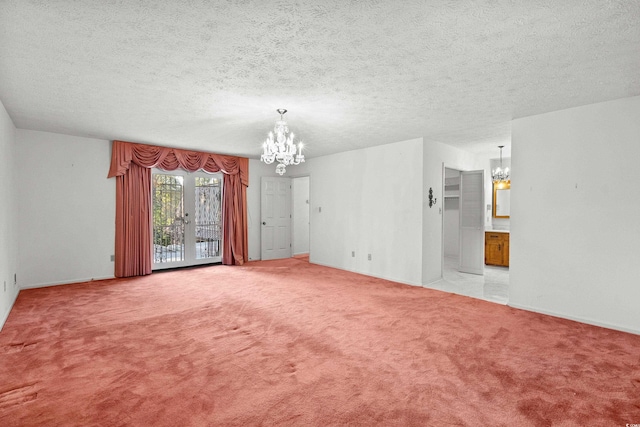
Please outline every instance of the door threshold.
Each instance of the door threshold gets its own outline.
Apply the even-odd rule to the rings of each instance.
[[[222,262],[218,262],[214,263],[202,264],[197,265],[187,266],[183,266],[177,267],[167,268],[152,270],[153,274],[157,273],[173,271],[185,270],[194,269],[213,266],[222,265]]]

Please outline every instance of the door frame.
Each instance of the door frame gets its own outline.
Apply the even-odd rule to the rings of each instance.
[[[304,178],[308,178],[308,186],[309,194],[307,202],[308,216],[309,224],[307,232],[308,232],[308,253],[310,256],[311,248],[311,179],[309,173],[304,175],[294,176],[291,177],[292,187],[292,191],[291,198],[292,196],[291,207],[292,218],[291,235],[291,239],[292,245],[295,240],[295,228],[294,226],[296,217],[295,216],[294,195],[293,191],[296,179]],[[295,256],[293,249],[293,245],[292,248],[292,256]]]
[[[309,252],[309,256],[311,259],[312,245],[313,241],[312,234],[312,226],[313,218],[311,206],[312,206],[312,189],[311,180],[312,182],[311,173],[304,173],[300,174],[296,174],[284,177],[290,179],[293,184],[293,179],[308,177],[309,179]],[[258,222],[260,228],[259,232],[260,238],[260,242],[259,246],[260,252],[260,258],[262,261],[262,219],[261,216]],[[260,186],[260,191],[258,195],[259,199],[259,206],[260,217],[262,214],[261,210],[262,208],[262,182]],[[293,242],[295,232],[293,226],[291,226],[291,242]],[[294,215],[293,210],[293,193],[292,191],[290,204],[291,206],[292,216]],[[265,175],[264,177],[272,177],[276,178],[280,176]],[[293,247],[290,255],[293,256]],[[292,219],[292,225],[293,223],[293,217]]]

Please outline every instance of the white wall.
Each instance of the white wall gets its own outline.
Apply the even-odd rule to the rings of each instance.
[[[423,158],[424,169],[423,178],[424,187],[423,191],[422,216],[422,285],[428,285],[442,278],[443,226],[442,212],[444,204],[443,191],[443,162],[445,167],[465,171],[486,169],[488,162],[471,153],[438,142],[428,141],[424,143]],[[427,196],[429,188],[433,188],[434,196],[437,200],[436,205],[429,208]]]
[[[16,168],[18,200],[17,232],[20,237],[18,247],[18,282],[21,288],[58,284],[113,277],[114,264],[109,258],[114,253],[115,203],[115,179],[106,179],[110,163],[111,147],[110,141],[18,129],[16,133]]]
[[[309,176],[292,179],[292,220],[293,236],[292,241],[293,255],[304,254],[308,253],[310,245],[309,241],[310,231],[310,209]]]
[[[460,170],[489,169],[489,159],[480,159],[473,154],[444,144],[417,139],[310,159],[304,164],[288,168],[287,177],[310,175],[311,225],[310,258],[311,262],[406,283],[424,285],[440,280],[442,275],[443,226],[441,209],[443,205],[443,165]],[[275,165],[265,165],[257,160],[250,160],[250,186],[248,190],[249,251],[250,259],[260,259],[260,176],[275,176]],[[427,190],[432,186],[438,202],[431,210],[427,203]],[[372,260],[366,258],[371,252]],[[487,217],[488,224],[490,220],[490,211]],[[357,256],[350,256],[353,250]]]
[[[0,101],[0,201],[0,258],[0,330],[4,324],[19,292],[19,287],[14,282],[14,276],[17,272],[17,249],[18,243],[16,231],[16,210],[15,173],[17,165],[15,153],[15,139],[16,129],[3,104]]]
[[[310,262],[416,285],[421,284],[421,259],[422,139],[416,139],[310,159],[304,164],[288,167],[286,177],[310,176]],[[260,176],[275,176],[275,165],[265,165],[256,160],[250,160],[250,186],[247,192],[250,259],[260,259]],[[371,262],[367,258],[368,254],[372,255]],[[353,250],[357,256],[351,256]]]
[[[512,152],[513,173],[511,207],[510,305],[531,310],[629,331],[640,333],[640,267],[640,167],[640,97],[633,97],[513,120],[513,146],[518,148]]]
[[[316,158],[309,160],[311,209],[311,243],[310,258],[311,262],[415,285],[421,285],[422,171],[422,138]],[[368,253],[372,258],[369,262]]]

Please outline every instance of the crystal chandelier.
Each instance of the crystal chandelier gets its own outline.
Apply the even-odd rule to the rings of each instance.
[[[288,111],[285,109],[278,109],[277,111],[280,115],[280,120],[275,123],[274,132],[270,132],[263,144],[263,152],[260,160],[267,164],[272,164],[276,159],[279,163],[276,168],[276,172],[282,176],[286,171],[286,166],[291,165],[297,165],[305,161],[302,151],[303,146],[302,142],[298,143],[297,148],[294,142],[294,134],[289,132],[287,124],[283,119],[283,115]]]
[[[500,166],[494,170],[492,170],[492,179],[494,183],[498,183],[502,182],[510,180],[509,179],[509,172],[510,172],[508,167],[503,169],[502,166],[502,150],[504,146],[502,145],[497,147],[501,148],[500,149]]]

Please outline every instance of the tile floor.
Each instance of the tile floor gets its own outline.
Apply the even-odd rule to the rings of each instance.
[[[453,293],[477,298],[501,304],[507,304],[508,300],[509,270],[507,267],[485,266],[484,275],[478,275],[462,273],[457,270],[458,262],[458,258],[445,257],[443,275],[444,279],[429,286],[431,288]]]

